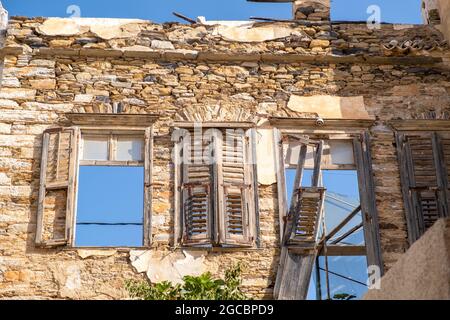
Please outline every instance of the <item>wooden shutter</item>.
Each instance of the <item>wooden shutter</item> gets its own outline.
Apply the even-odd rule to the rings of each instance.
[[[446,202],[446,196],[447,190],[444,190],[446,184],[443,179],[447,180],[442,171],[443,156],[443,152],[439,137],[434,133],[401,133],[397,135],[397,145],[399,160],[401,168],[402,188],[405,200],[405,205],[410,243],[416,241],[427,229],[433,225],[436,220],[447,215]]]
[[[72,234],[74,204],[75,183],[76,167],[79,132],[78,128],[58,128],[46,130],[43,135],[42,156],[41,165],[40,184],[38,208],[36,235],[36,245],[50,247],[64,245],[68,244]]]
[[[181,202],[183,225],[183,232],[182,245],[210,245],[212,241],[213,219],[212,220],[214,192],[213,169],[213,165],[210,157],[213,140],[213,135],[194,134],[192,130],[189,135],[182,137],[182,151],[183,160],[181,178]]]
[[[379,231],[378,214],[376,205],[374,177],[372,169],[372,160],[370,148],[370,139],[369,132],[364,132],[354,138],[353,146],[354,148],[354,156],[358,174],[358,183],[360,198],[365,240],[367,259],[368,266],[378,266],[382,275],[383,273],[383,266],[381,254],[380,236]]]
[[[152,232],[152,179],[153,157],[153,126],[146,129],[145,134],[144,162],[144,227],[144,246],[151,246]]]
[[[323,149],[323,140],[316,144],[314,163],[314,173],[312,178],[311,187],[301,187],[303,172],[303,168],[305,161],[307,146],[303,145],[300,150],[299,161],[296,174],[296,178],[294,183],[293,198],[291,201],[291,207],[288,218],[286,240],[288,244],[307,242],[315,243],[317,239],[320,219],[324,202],[324,197],[325,189],[318,186],[321,172],[321,168]]]
[[[325,198],[325,189],[317,187],[318,188],[300,188],[298,191],[298,197],[297,206],[292,221],[291,233],[288,242],[289,244],[302,243],[315,243],[317,239],[319,227],[319,222]]]
[[[252,229],[255,223],[254,177],[251,145],[250,130],[246,132],[242,129],[228,129],[222,131],[217,140],[216,148],[217,152],[217,177],[218,191],[217,196],[218,200],[219,244],[226,246],[252,246],[254,242]]]
[[[446,217],[450,216],[450,133],[443,133],[435,136],[436,142],[436,146],[439,148],[438,151],[440,155],[438,171],[441,177],[441,187],[442,191],[441,194],[441,198],[445,200],[441,201],[443,205],[442,212],[442,216]]]

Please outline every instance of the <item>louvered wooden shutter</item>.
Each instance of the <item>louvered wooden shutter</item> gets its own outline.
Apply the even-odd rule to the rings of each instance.
[[[182,244],[187,245],[206,245],[211,244],[212,240],[213,206],[214,188],[212,159],[210,158],[213,139],[213,135],[195,135],[192,130],[189,135],[182,137],[183,146],[182,151],[183,157],[182,170],[181,197],[182,217],[184,221]]]
[[[297,208],[296,209],[292,221],[293,225],[291,228],[291,232],[289,240],[289,244],[302,243],[314,243],[316,242],[319,229],[319,222],[325,198],[325,189],[317,187],[318,188],[311,187],[307,188],[300,188],[298,194]]]
[[[286,238],[288,244],[304,243],[315,243],[317,239],[319,228],[319,222],[324,202],[324,197],[325,189],[318,186],[321,169],[323,146],[323,140],[316,144],[314,164],[314,173],[312,179],[312,187],[300,187],[301,183],[301,179],[306,151],[306,145],[301,148],[301,153],[299,157],[299,166],[296,175],[296,186],[294,187],[293,198],[291,202],[291,209],[288,218]]]
[[[253,164],[251,150],[251,130],[244,131],[243,129],[228,129],[222,131],[216,145],[218,164],[217,163],[218,197],[219,241],[221,245],[228,246],[252,246],[254,242],[254,234],[252,229],[255,220],[254,187],[254,180]]]
[[[443,190],[443,176],[441,168],[442,160],[442,151],[438,136],[433,133],[418,133],[414,134],[397,134],[397,141],[401,170],[402,186],[407,214],[408,231],[411,244],[415,241],[430,227],[441,217],[446,216],[446,199],[445,195],[447,190]]]
[[[50,247],[55,246],[65,245],[70,241],[73,219],[75,184],[77,150],[79,135],[79,130],[76,128],[57,128],[46,130],[43,135],[41,170],[37,222],[36,237],[35,241],[37,245]]]

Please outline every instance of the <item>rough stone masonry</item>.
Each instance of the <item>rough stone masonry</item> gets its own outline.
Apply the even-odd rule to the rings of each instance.
[[[184,275],[211,271],[215,276],[223,275],[224,269],[238,261],[246,262],[243,289],[257,299],[271,299],[280,253],[277,183],[273,167],[258,165],[260,233],[261,248],[236,250],[184,250],[173,247],[174,181],[170,154],[173,147],[169,129],[174,120],[253,121],[262,133],[273,130],[266,120],[271,116],[306,118],[375,119],[375,124],[370,128],[372,157],[383,263],[388,270],[408,248],[406,224],[393,129],[387,122],[394,119],[417,119],[432,114],[441,119],[448,119],[450,114],[450,51],[443,34],[432,25],[408,25],[382,24],[380,29],[369,29],[365,23],[323,23],[327,6],[312,10],[295,10],[296,17],[310,22],[199,23],[188,25],[176,23],[157,24],[141,20],[70,18],[72,19],[10,17],[0,55],[3,63],[0,94],[0,298],[67,299],[118,299],[127,297],[123,283],[124,279],[143,279],[146,275],[152,282],[167,279],[177,282]],[[66,113],[113,113],[115,103],[121,103],[125,114],[158,114],[159,118],[155,124],[152,215],[152,247],[141,250],[115,249],[39,248],[34,245],[43,130],[67,122]]]

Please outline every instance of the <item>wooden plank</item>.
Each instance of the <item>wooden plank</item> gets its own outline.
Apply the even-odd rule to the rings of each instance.
[[[439,208],[438,209],[440,218],[445,218],[449,216],[448,199],[450,199],[449,188],[448,176],[445,158],[444,153],[442,140],[440,136],[435,132],[432,134],[433,150],[434,158],[435,162],[436,174],[439,189],[437,192]]]
[[[280,129],[297,129],[301,127],[306,129],[309,128],[325,130],[335,130],[341,128],[351,129],[353,130],[362,129],[366,129],[372,126],[375,122],[375,120],[348,119],[325,119],[323,124],[318,124],[317,118],[306,118],[284,117],[269,117],[269,121],[271,125]]]
[[[69,193],[71,195],[73,203],[72,206],[72,213],[70,221],[71,225],[71,229],[69,233],[68,244],[73,247],[75,244],[76,225],[77,203],[77,198],[79,175],[79,163],[81,155],[82,146],[81,131],[79,127],[75,127],[74,144],[74,150],[76,150],[71,167],[74,171],[73,180],[70,184],[73,189],[73,193],[71,190]]]
[[[46,179],[47,165],[48,155],[49,141],[50,137],[48,132],[44,132],[43,137],[42,152],[40,168],[39,198],[38,203],[37,218],[37,222],[35,242],[38,245],[42,245],[43,235],[43,224],[44,206],[46,191]]]
[[[174,191],[173,189],[174,195],[173,199],[174,203],[174,247],[178,247],[181,243],[182,237],[182,228],[183,230],[182,223],[183,219],[182,218],[182,209],[180,205],[180,200],[182,191],[181,188],[181,177],[182,169],[181,171],[182,159],[180,156],[181,147],[180,145],[182,140],[179,136],[179,140],[174,142],[173,152],[174,156]]]
[[[273,136],[275,156],[275,160],[276,176],[277,184],[278,212],[279,216],[280,240],[281,246],[283,241],[285,228],[285,218],[288,214],[287,199],[286,187],[285,166],[283,146],[281,132],[279,129],[275,128],[273,130]]]
[[[355,232],[362,228],[364,224],[361,221],[361,223],[355,226],[331,242],[333,244],[337,244]]]
[[[407,150],[407,142],[406,137],[404,133],[396,132],[396,145],[400,174],[403,197],[405,210],[405,214],[407,222],[407,228],[409,243],[411,245],[417,237],[418,230],[417,230],[415,214],[410,196],[409,188],[410,186],[410,175],[409,162]]]
[[[251,173],[252,193],[251,197],[253,204],[253,218],[252,215],[250,221],[251,231],[250,235],[255,239],[255,244],[258,248],[261,246],[260,231],[259,199],[258,181],[257,168],[257,138],[256,140],[257,133],[255,128],[251,128],[253,129],[248,130],[250,137],[249,136],[251,148],[250,153],[250,159],[249,166],[251,166]]]
[[[433,119],[429,120],[419,119],[404,119],[400,120],[390,120],[388,123],[394,128],[399,131],[409,131],[411,134],[411,131],[420,131],[424,132],[435,131],[448,131],[450,127],[450,120],[442,119]]]
[[[289,214],[294,214],[294,211],[296,207],[298,196],[298,190],[300,189],[303,177],[304,170],[303,170],[305,163],[307,151],[307,145],[303,144],[300,149],[300,152],[297,165],[295,178],[294,181],[292,193],[292,197],[290,203]]]
[[[144,143],[144,184],[144,214],[143,229],[144,227],[143,235],[144,239],[143,240],[144,246],[151,246],[152,232],[152,183],[153,179],[152,175],[153,159],[153,126],[147,128],[145,132]]]
[[[316,147],[315,157],[314,158],[314,170],[312,180],[312,186],[314,187],[318,187],[319,185],[319,180],[321,176],[321,167],[322,163],[323,149],[324,141],[322,140],[323,141],[319,141]]]
[[[213,229],[215,232],[215,240],[225,244],[226,240],[226,213],[224,209],[225,203],[225,196],[223,186],[224,183],[223,178],[223,165],[222,161],[223,153],[223,137],[221,132],[215,129],[214,141],[214,145],[215,155],[216,159],[214,167],[214,181],[216,181],[217,188],[214,188],[217,202],[216,210],[213,211],[217,213],[217,226]],[[220,188],[222,190],[219,192],[216,190]]]
[[[74,233],[76,201],[76,197],[78,177],[78,148],[80,141],[80,131],[78,127],[72,127],[73,132],[71,138],[71,144],[69,154],[69,167],[67,196],[66,211],[66,224],[65,237],[67,242],[71,245],[73,245],[72,239],[74,239]]]
[[[315,254],[304,255],[302,254],[298,254],[287,249],[284,261],[285,261],[285,266],[283,271],[279,280],[280,288],[277,297],[278,300],[305,300],[307,295],[312,269],[315,259]]]
[[[93,125],[94,127],[115,126],[126,126],[124,127],[135,126],[144,127],[144,129],[152,124],[158,119],[159,115],[155,114],[127,114],[121,113],[117,114],[91,113],[66,113],[67,118],[75,125]]]
[[[357,165],[359,190],[361,202],[361,209],[364,226],[365,241],[367,250],[367,258],[368,266],[379,266],[381,274],[383,274],[383,265],[381,255],[381,250],[377,209],[376,208],[375,190],[372,169],[372,162],[370,152],[370,142],[369,133],[366,131],[357,138],[354,139],[354,146],[355,160]]]
[[[145,166],[145,160],[143,161],[116,161],[90,160],[80,160],[79,163],[82,166],[112,166],[110,167],[118,166],[139,167]]]
[[[366,246],[348,245],[327,245],[327,251],[326,255],[329,256],[366,256]],[[312,248],[307,248],[299,246],[290,246],[289,251],[299,255],[313,255],[315,250]],[[320,256],[326,256],[323,252],[317,254]]]
[[[238,128],[248,129],[256,127],[256,124],[252,122],[212,122],[214,121],[206,122],[194,122],[184,121],[182,122],[176,121],[172,123],[172,127],[185,128],[194,128],[200,126],[204,129],[207,128],[225,128],[240,129]]]

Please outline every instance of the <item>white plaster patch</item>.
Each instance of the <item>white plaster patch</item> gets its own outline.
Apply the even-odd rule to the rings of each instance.
[[[260,27],[252,27],[252,24],[248,25],[233,26],[221,25],[217,25],[213,31],[213,35],[220,36],[224,39],[229,41],[244,42],[258,42],[269,41],[284,38],[290,36],[294,31],[294,29],[282,26],[277,25],[273,25]]]
[[[152,283],[156,283],[164,281],[169,281],[175,284],[182,282],[182,278],[187,275],[197,276],[202,274],[206,271],[205,260],[206,252],[200,251],[189,251],[164,253],[151,251],[130,251],[130,260],[136,271],[141,273],[145,272],[148,278]]]
[[[51,270],[52,270],[54,279],[56,280],[59,286],[59,293],[61,297],[66,298],[73,298],[75,299],[80,297],[81,293],[82,286],[80,266],[73,264],[64,263],[58,262],[60,263],[55,262],[54,264],[50,266]]]
[[[67,277],[66,280],[65,284],[65,288],[69,290],[75,290],[80,288],[81,286],[81,278],[80,271],[78,267],[74,265],[70,265],[66,270]]]
[[[79,35],[90,31],[99,37],[106,40],[117,38],[132,37],[137,36],[140,31],[139,24],[148,24],[151,22],[137,19],[119,19],[97,18],[49,18],[40,26],[36,29],[40,33],[49,36],[66,36]]]
[[[265,185],[270,185],[277,182],[276,181],[275,150],[273,135],[273,129],[257,129],[257,144],[256,149],[258,183]]]
[[[115,250],[104,250],[84,249],[79,249],[81,250],[77,250],[78,255],[83,259],[89,258],[92,257],[107,257],[112,256],[118,252]]]
[[[332,119],[373,119],[373,117],[369,115],[365,107],[363,96],[348,97],[344,97],[324,95],[320,95],[307,97],[294,95],[291,96],[287,107],[295,112],[304,113],[315,113],[318,117]]]

